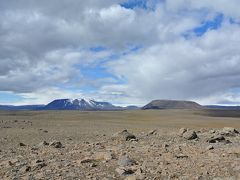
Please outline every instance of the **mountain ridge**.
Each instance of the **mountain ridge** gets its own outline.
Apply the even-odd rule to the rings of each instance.
[[[0,105],[0,110],[37,110],[35,111],[42,110],[70,110],[91,111],[98,111],[119,110],[136,110],[143,109],[141,110],[154,109],[213,109],[240,110],[240,106],[234,106],[212,105],[207,105],[203,106],[193,101],[179,100],[154,100],[142,107],[131,105],[125,107],[121,106],[117,106],[112,104],[108,102],[100,101],[96,101],[92,99],[87,100],[85,99],[56,99],[51,102],[45,105],[22,105],[18,106],[10,105]]]
[[[115,110],[120,109],[120,107],[112,105],[112,104],[108,102],[104,102],[96,101],[92,99],[88,100],[82,99],[56,99],[48,104],[42,109],[47,110]]]
[[[146,105],[142,107],[143,110],[152,109],[199,109],[204,107],[194,101],[178,100],[154,100],[152,101]]]

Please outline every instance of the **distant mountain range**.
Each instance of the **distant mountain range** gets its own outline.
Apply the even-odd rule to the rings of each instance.
[[[136,106],[128,106],[126,107],[116,106],[108,102],[104,102],[92,100],[78,99],[58,99],[53,101],[46,105],[28,105],[20,106],[4,105],[0,105],[0,110],[70,110],[91,111],[100,111],[121,110],[135,110],[140,109],[144,110],[153,109],[221,109],[240,110],[240,106],[219,106],[213,105],[203,106],[195,102],[191,101],[168,100],[155,100],[140,108]]]
[[[18,106],[4,105],[0,105],[0,110],[70,110],[95,111],[99,111],[118,110],[132,110],[139,109],[139,107],[135,106],[130,106],[124,107],[112,105],[111,103],[107,102],[101,102],[93,100],[77,99],[59,99],[55,100],[46,105],[32,105]]]

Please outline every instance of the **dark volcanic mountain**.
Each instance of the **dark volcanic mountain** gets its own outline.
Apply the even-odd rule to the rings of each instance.
[[[186,101],[170,100],[155,100],[151,102],[143,107],[142,109],[146,110],[147,109],[198,109],[203,107],[199,104],[195,102],[191,101]]]
[[[122,108],[113,105],[107,102],[100,102],[92,100],[78,99],[57,99],[59,100],[55,100],[50,103],[43,108],[45,110],[117,110]]]

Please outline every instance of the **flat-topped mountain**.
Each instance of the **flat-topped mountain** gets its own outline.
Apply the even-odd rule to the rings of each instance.
[[[195,102],[191,101],[187,101],[173,100],[153,100],[153,101],[143,107],[142,109],[146,110],[147,109],[198,109],[204,107],[199,104]]]
[[[120,109],[120,107],[115,106],[110,103],[106,102],[99,102],[94,100],[76,99],[58,99],[51,102],[44,107],[44,110],[113,110]]]

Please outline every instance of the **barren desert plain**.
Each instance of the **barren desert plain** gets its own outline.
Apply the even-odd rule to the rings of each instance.
[[[128,180],[143,179],[157,179],[208,180],[212,179],[217,180],[236,180],[240,179],[240,111],[228,110],[135,110],[133,111],[0,111],[0,179],[44,179],[90,179],[101,180],[124,179]]]

